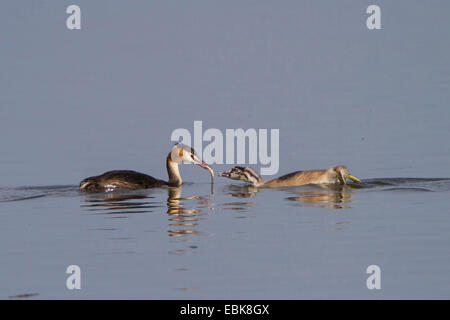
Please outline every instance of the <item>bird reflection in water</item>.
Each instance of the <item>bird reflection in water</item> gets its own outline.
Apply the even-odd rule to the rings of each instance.
[[[296,195],[285,198],[286,200],[294,202],[294,206],[307,207],[313,207],[333,209],[341,209],[352,208],[351,204],[353,203],[352,198],[353,193],[352,186],[348,185],[327,185],[310,185],[294,187],[288,187],[278,188],[278,190],[287,192]],[[247,198],[253,197],[260,192],[271,192],[277,189],[269,189],[259,188],[252,186],[242,186],[230,185],[228,188],[232,197]]]
[[[195,234],[200,234],[200,232],[194,229],[197,227],[199,221],[206,218],[206,217],[214,208],[213,204],[208,196],[197,196],[181,197],[182,187],[171,187],[168,189],[167,212],[169,216],[169,224],[170,228],[168,232],[170,237],[178,237]],[[194,206],[190,208],[185,207],[189,200],[194,200]]]
[[[152,201],[155,197],[148,194],[148,192],[119,192],[95,193],[86,195],[84,199],[85,204],[80,205],[80,207],[87,211],[95,212],[101,214],[110,214],[121,215],[152,212],[157,208],[163,207],[162,202]]]
[[[181,197],[181,187],[168,187],[167,212],[169,216],[169,228],[168,232],[170,237],[179,237],[184,235],[199,234],[201,233],[195,229],[198,224],[198,221],[204,219],[214,208],[213,204],[208,196],[197,196]],[[164,207],[163,202],[153,201],[155,197],[148,194],[148,190],[139,192],[130,190],[125,191],[118,191],[103,193],[87,194],[84,200],[85,204],[80,205],[85,210],[101,214],[107,214],[122,215],[125,219],[128,214],[147,213],[155,211],[155,209]],[[193,199],[194,205],[190,207],[186,207]]]
[[[314,207],[332,209],[345,209],[352,208],[351,204],[353,203],[352,198],[353,191],[351,187],[347,185],[316,185],[309,188],[295,189],[289,191],[296,194],[296,196],[286,198],[286,200],[296,202],[295,206],[306,207]]]
[[[227,193],[229,194],[233,197],[244,198],[249,198],[253,197],[259,192],[265,191],[264,190],[257,187],[249,185],[241,186],[234,185],[230,185],[227,187],[229,192]]]
[[[122,190],[105,193],[85,194],[84,203],[80,205],[84,210],[98,214],[114,215],[114,218],[127,218],[130,214],[155,212],[160,213],[165,210],[159,209],[166,207],[168,216],[168,234],[171,239],[177,243],[189,244],[186,247],[170,250],[169,254],[181,255],[192,252],[197,246],[193,244],[194,241],[191,235],[214,235],[198,231],[198,222],[205,218],[215,209],[209,195],[203,196],[195,196],[181,197],[182,187],[167,187],[168,196],[166,206],[163,202],[155,201],[149,190]]]

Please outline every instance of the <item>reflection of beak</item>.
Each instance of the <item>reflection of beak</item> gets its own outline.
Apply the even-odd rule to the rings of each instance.
[[[348,174],[347,173],[347,178],[352,181],[358,183],[362,182],[357,178],[352,175]]]

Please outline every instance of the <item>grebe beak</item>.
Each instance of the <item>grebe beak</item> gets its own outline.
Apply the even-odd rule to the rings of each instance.
[[[212,167],[210,166],[206,163],[202,161],[198,162],[196,164],[201,167],[205,169],[206,170],[208,170],[213,177],[214,175],[214,173]]]
[[[219,172],[218,175],[220,177],[225,177],[229,178],[230,176],[230,172],[226,172],[228,171],[224,172]]]
[[[211,176],[211,180],[213,184],[214,172],[212,168],[212,167],[203,161],[202,161],[196,157],[194,157],[193,160],[194,163],[199,166],[208,171],[210,171],[209,172]]]

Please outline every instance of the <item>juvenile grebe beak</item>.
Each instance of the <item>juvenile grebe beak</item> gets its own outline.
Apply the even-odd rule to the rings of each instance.
[[[227,171],[223,172],[219,172],[218,175],[220,177],[225,177],[229,178],[230,176],[230,171]]]

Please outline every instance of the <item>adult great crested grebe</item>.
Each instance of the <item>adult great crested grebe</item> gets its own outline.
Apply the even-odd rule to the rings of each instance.
[[[181,186],[182,182],[178,167],[180,163],[193,163],[209,171],[211,175],[211,181],[213,181],[214,172],[210,166],[204,162],[200,160],[195,151],[191,148],[181,144],[177,144],[168,155],[166,161],[166,165],[169,179],[168,181],[160,180],[148,175],[134,171],[128,170],[117,170],[106,172],[100,175],[87,178],[80,182],[79,188],[84,191],[95,192],[100,192],[111,191],[118,188],[137,189],[141,189],[166,186],[171,186],[176,187]]]
[[[346,178],[358,183],[361,181],[360,180],[348,173],[347,166],[338,165],[338,166],[323,170],[317,170],[297,171],[269,181],[265,181],[255,170],[249,167],[235,167],[227,171],[218,173],[218,176],[247,182],[257,187],[271,188],[287,186],[297,186],[309,184],[346,184]]]

